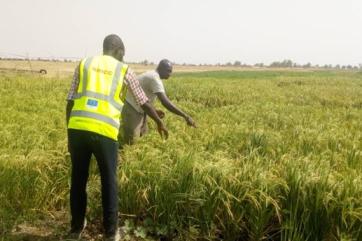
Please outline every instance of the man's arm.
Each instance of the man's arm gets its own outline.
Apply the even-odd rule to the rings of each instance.
[[[172,103],[164,92],[158,92],[156,94],[159,99],[161,103],[165,108],[171,112],[184,118],[188,125],[191,126],[196,127],[196,125],[192,118],[181,110],[175,105]]]
[[[68,91],[66,110],[66,124],[68,125],[70,117],[70,114],[74,105],[74,99],[78,89],[79,83],[79,73],[80,65],[79,63],[75,69],[73,76],[73,79],[69,92]]]
[[[154,107],[148,102],[147,102],[141,106],[141,107],[147,115],[151,117],[156,123],[158,128],[158,132],[160,133],[161,137],[165,136],[165,139],[169,138],[168,137],[168,132],[159,116],[156,111]]]
[[[72,100],[67,100],[66,111],[66,121],[67,127],[69,122],[70,116],[70,114],[74,105],[74,101]]]

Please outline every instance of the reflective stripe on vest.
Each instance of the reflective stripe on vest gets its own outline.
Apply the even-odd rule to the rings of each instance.
[[[120,124],[116,122],[111,118],[100,114],[86,111],[72,111],[70,116],[72,117],[76,116],[81,117],[87,117],[92,118],[97,120],[102,121],[110,125],[111,125],[116,128],[119,128]]]
[[[74,100],[74,105],[70,115],[70,118],[68,128],[83,130],[94,132],[108,137],[117,140],[118,133],[120,125],[121,111],[123,106],[123,102],[119,97],[123,83],[123,79],[127,70],[128,66],[109,56],[96,56],[96,57],[84,59],[81,63],[80,68],[81,73],[80,77],[79,88]]]
[[[83,70],[83,85],[82,92],[75,95],[75,99],[80,98],[83,96],[85,96],[102,100],[107,101],[113,105],[113,106],[121,111],[123,107],[123,105],[121,105],[114,100],[114,96],[117,88],[118,80],[120,76],[122,64],[118,63],[116,67],[114,76],[113,77],[111,91],[109,95],[108,96],[106,95],[91,91],[86,91],[87,85],[87,81],[89,67],[91,62],[92,62],[93,58],[87,58],[85,62]]]

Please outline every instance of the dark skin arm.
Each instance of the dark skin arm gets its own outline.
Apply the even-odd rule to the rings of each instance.
[[[66,111],[66,125],[68,126],[69,121],[70,117],[70,114],[74,105],[74,101],[72,100],[67,100]],[[70,153],[70,145],[68,140],[68,150]]]
[[[73,100],[69,100],[67,101],[66,110],[66,124],[68,125],[70,117],[70,114],[72,109],[74,105],[74,101]]]
[[[158,129],[158,131],[162,137],[164,136],[166,140],[168,137],[168,132],[163,123],[156,112],[152,105],[150,105],[147,101],[145,104],[141,106],[142,108],[145,112],[148,115],[156,122]],[[68,126],[71,111],[74,105],[74,101],[73,100],[69,100],[67,101],[66,110],[66,122]]]
[[[159,99],[161,103],[165,108],[171,112],[184,118],[186,122],[189,126],[196,127],[196,125],[192,118],[181,110],[171,102],[165,93],[161,92],[157,93],[156,94]]]
[[[149,116],[156,122],[159,134],[166,139],[168,138],[168,132],[159,116],[153,106],[148,102],[147,102],[141,106],[141,107],[148,116]]]

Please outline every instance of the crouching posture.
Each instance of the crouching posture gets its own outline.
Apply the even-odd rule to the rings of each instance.
[[[162,80],[168,80],[172,73],[172,63],[166,59],[162,59],[155,70],[149,71],[143,74],[138,77],[139,82],[143,90],[152,104],[157,97],[164,107],[171,112],[182,117],[189,126],[196,127],[196,125],[193,119],[170,101],[166,93]],[[128,144],[133,144],[136,140],[138,138],[146,134],[148,130],[147,123],[147,115],[137,103],[132,93],[127,92],[125,104],[122,113],[123,118],[121,127],[121,131],[123,135],[122,141]],[[162,110],[156,110],[159,117],[162,118],[166,115]]]

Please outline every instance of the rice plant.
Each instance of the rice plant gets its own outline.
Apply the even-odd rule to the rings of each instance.
[[[165,122],[170,132],[170,139],[162,141],[152,126],[150,134],[142,138],[136,145],[124,147],[120,152],[119,179],[119,198],[121,222],[141,236],[164,236],[176,240],[278,240],[283,241],[362,240],[362,108],[362,76],[355,72],[307,71],[219,71],[198,73],[179,73],[165,83],[170,98],[194,117],[198,125],[198,129],[190,129],[177,117],[166,112]],[[49,215],[60,210],[68,213],[70,159],[67,150],[65,118],[65,99],[70,83],[70,77],[45,78],[40,76],[5,74],[0,76],[0,126],[0,235],[6,239],[17,224]],[[91,166],[88,190],[90,220],[99,220],[101,215],[99,175],[94,161]]]

